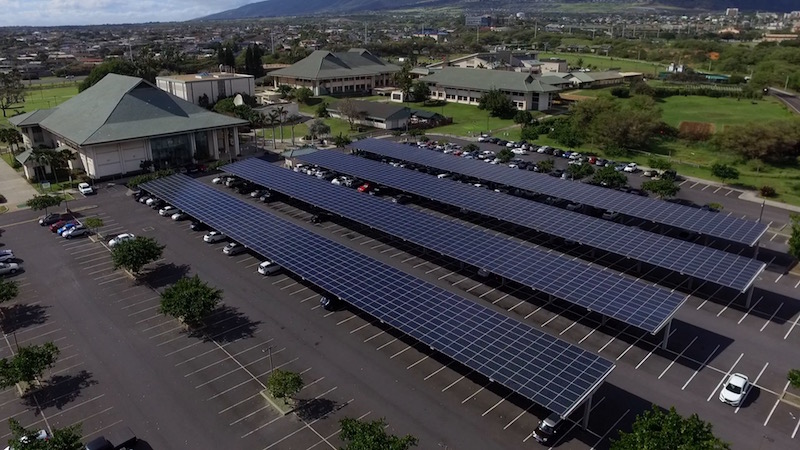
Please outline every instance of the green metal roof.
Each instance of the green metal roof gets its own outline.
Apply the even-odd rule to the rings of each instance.
[[[436,84],[446,88],[455,88],[470,89],[478,91],[487,91],[491,89],[498,89],[506,91],[543,93],[561,91],[560,88],[541,82],[539,78],[526,72],[518,72],[497,70],[445,67],[440,72],[419,79],[425,82]]]
[[[32,149],[28,149],[15,156],[16,160],[21,164],[25,164],[25,162],[29,159],[32,154],[33,150]]]
[[[11,124],[17,127],[31,126],[39,124],[42,120],[49,116],[53,111],[53,109],[45,109],[41,110],[36,110],[14,116],[8,119]]]
[[[41,127],[80,146],[203,130],[207,129],[246,125],[246,121],[212,112],[159,89],[142,79],[110,73],[93,86],[51,110],[50,114],[39,122]]]
[[[400,70],[399,66],[382,61],[364,49],[351,49],[350,51],[333,53],[328,51],[320,50],[315,51],[305,58],[289,67],[272,71],[269,75],[275,77],[290,77],[315,80],[346,77],[375,75],[383,73],[393,73]]]
[[[404,106],[383,102],[377,102],[357,100],[349,100],[356,108],[368,118],[375,118],[385,120],[391,120],[397,118],[410,117],[411,113],[410,109]],[[339,112],[339,107],[344,100],[341,100],[329,106],[328,110]]]

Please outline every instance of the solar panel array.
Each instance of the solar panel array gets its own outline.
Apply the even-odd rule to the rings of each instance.
[[[366,139],[350,144],[355,148],[379,155],[436,168],[445,171],[462,174],[488,181],[535,192],[627,215],[751,246],[755,245],[767,228],[765,224],[741,219],[686,206],[629,194],[588,184],[565,181],[542,174],[510,169],[502,166],[486,164],[481,161],[457,157],[413,147],[382,139]]]
[[[602,383],[614,367],[611,362],[490,309],[472,302],[266,212],[250,204],[181,174],[145,183],[141,187],[260,254],[270,258],[283,267],[365,312],[477,372],[562,416],[566,416]]]
[[[446,179],[439,179],[434,176],[336,152],[322,150],[298,157],[303,161],[355,176],[439,202],[447,204],[586,245],[744,292],[765,268],[765,263],[719,250],[622,225],[601,219]]]
[[[222,167],[223,170],[286,195],[455,259],[599,313],[653,333],[657,332],[673,315],[684,300],[685,296],[565,257],[436,217],[349,189],[333,185],[327,181],[294,172],[257,159],[248,159]]]

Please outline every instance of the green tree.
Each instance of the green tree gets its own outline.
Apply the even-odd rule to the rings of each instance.
[[[466,152],[480,151],[480,147],[477,144],[473,143],[469,143],[463,147],[463,151]]]
[[[792,369],[787,373],[787,378],[792,386],[795,388],[800,388],[800,369]]]
[[[509,149],[508,148],[504,148],[497,153],[497,159],[502,163],[506,163],[511,160],[514,156],[513,152]]]
[[[350,130],[354,130],[357,121],[362,120],[367,114],[360,108],[356,102],[351,99],[347,98],[339,101],[335,106],[341,116],[345,118],[349,124]]]
[[[412,84],[411,93],[412,97],[415,102],[421,102],[426,101],[429,99],[431,92],[429,86],[425,82],[417,80]]]
[[[545,160],[537,162],[536,164],[539,169],[540,173],[547,173],[552,172],[555,166],[555,161],[551,158]]]
[[[669,160],[661,158],[650,158],[648,161],[648,166],[653,169],[664,171],[673,169],[672,163]]]
[[[728,450],[731,446],[712,434],[712,425],[701,420],[697,414],[693,414],[688,418],[681,417],[672,406],[669,411],[663,411],[654,405],[651,409],[637,416],[631,432],[620,432],[620,438],[612,442],[611,450],[670,450],[681,449]]]
[[[302,87],[294,89],[293,94],[296,100],[301,103],[308,105],[309,100],[313,97],[313,91],[306,87]]]
[[[104,62],[94,67],[87,77],[78,85],[78,92],[82,92],[97,83],[109,73],[113,73],[121,75],[136,76],[137,72],[135,64],[124,58],[114,58]]]
[[[277,89],[282,100],[291,96],[299,100],[297,96],[297,91],[303,89],[307,89],[310,93],[310,89],[303,87],[295,89],[288,85],[283,84],[278,86]]]
[[[0,73],[0,108],[3,112],[3,116],[7,117],[7,110],[14,108],[15,105],[22,104],[25,98],[25,87],[23,82],[21,73],[18,70],[14,69],[6,73]]]
[[[309,134],[310,134],[312,139],[316,139],[320,137],[328,135],[331,131],[330,126],[326,124],[323,120],[319,119],[315,119],[308,127]]]
[[[731,166],[725,164],[719,163],[714,163],[711,168],[711,174],[716,177],[721,179],[722,183],[725,184],[727,180],[734,180],[739,178],[739,171],[735,168]]]
[[[163,314],[178,318],[188,325],[193,326],[199,325],[218,305],[221,300],[223,291],[210,286],[205,282],[201,281],[197,274],[190,278],[186,277],[182,278],[162,292],[159,310]]]
[[[111,253],[114,269],[123,268],[137,275],[145,265],[161,258],[165,246],[161,245],[153,238],[140,236],[133,239],[118,243],[111,249]]]
[[[527,125],[532,123],[533,119],[532,114],[528,111],[522,110],[518,110],[515,114],[513,119],[515,123],[523,125]]]
[[[0,128],[0,142],[8,144],[9,151],[13,151],[18,148],[18,144],[22,143],[23,139],[21,133],[17,129],[13,128]]]
[[[576,180],[584,178],[593,174],[594,172],[594,168],[591,164],[585,163],[579,164],[572,164],[567,167],[567,172],[572,179]]]
[[[38,195],[26,201],[26,205],[30,208],[35,211],[44,210],[46,216],[48,208],[55,207],[60,205],[63,199],[59,196],[43,195]]]
[[[96,234],[98,234],[98,229],[104,226],[104,222],[101,218],[97,217],[89,217],[84,220],[83,223],[86,227],[93,231]]]
[[[293,147],[295,144],[295,132],[294,134],[295,127],[299,122],[302,118],[300,115],[296,114],[292,114],[287,117],[287,120],[289,124],[291,132],[291,142]]]
[[[301,375],[297,373],[279,369],[275,369],[270,375],[267,382],[267,388],[273,397],[283,400],[287,405],[290,398],[302,389],[304,385]]]
[[[478,108],[482,110],[488,110],[491,116],[503,118],[511,118],[517,110],[512,101],[503,93],[497,89],[491,89],[480,97]]]
[[[340,437],[346,443],[342,450],[407,450],[418,445],[419,441],[416,437],[409,435],[401,437],[387,434],[386,429],[386,422],[383,418],[374,421],[366,422],[351,418],[345,418],[340,421],[341,430]]]
[[[680,188],[675,182],[674,180],[667,178],[662,178],[657,180],[650,180],[643,182],[641,187],[644,191],[652,193],[661,199],[675,196],[679,192]]]
[[[9,441],[9,447],[18,450],[81,450],[85,448],[81,441],[82,440],[81,423],[67,427],[61,428],[51,428],[52,432],[48,440],[41,440],[37,439],[38,431],[36,428],[26,429],[15,419],[11,418],[9,421],[9,427],[11,434]]]
[[[614,189],[621,187],[626,186],[628,182],[628,178],[623,173],[619,172],[613,167],[609,166],[610,167],[602,167],[594,173],[592,180],[592,184],[600,185]]]
[[[395,72],[394,77],[394,82],[396,87],[402,91],[404,99],[411,99],[412,93],[413,83],[413,79],[411,75],[412,66],[410,61],[406,61],[398,72]]]
[[[330,116],[330,115],[327,108],[328,106],[326,102],[321,102],[317,107],[315,111],[315,117],[320,118],[326,118]]]
[[[791,234],[788,243],[789,249],[789,253],[797,259],[800,259],[800,214],[790,214],[791,228]]]
[[[280,113],[276,110],[271,110],[266,117],[267,124],[271,126],[272,132],[272,136],[273,146],[274,150],[276,148],[275,126],[281,122]]]
[[[34,149],[31,155],[31,158],[41,165],[50,165],[56,183],[59,183],[58,175],[58,171],[67,167],[69,161],[76,159],[76,154],[69,150],[62,150],[58,151],[46,148]]]
[[[338,148],[343,148],[352,143],[352,141],[349,136],[344,135],[340,132],[337,136],[334,137],[334,145]]]
[[[5,388],[11,387],[20,382],[24,382],[28,383],[43,375],[45,370],[53,367],[57,361],[60,351],[56,345],[51,342],[40,345],[35,345],[23,346],[19,348],[17,353],[10,359],[0,359],[0,387]]]
[[[17,297],[19,292],[19,286],[17,282],[12,280],[0,279],[0,304],[10,301]]]

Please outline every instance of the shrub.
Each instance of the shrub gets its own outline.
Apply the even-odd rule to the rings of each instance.
[[[796,388],[800,388],[800,370],[796,369],[791,369],[788,373],[787,379],[789,380],[791,385]]]
[[[612,88],[610,92],[612,96],[619,98],[628,98],[630,95],[630,89],[626,87],[614,87],[616,88]]]
[[[766,198],[770,198],[778,196],[776,190],[772,187],[767,185],[763,185],[759,190],[761,196]]]
[[[5,195],[0,194],[0,204],[8,202],[7,201],[7,199],[3,196]]]
[[[679,136],[684,139],[694,141],[705,141],[710,139],[715,129],[713,123],[701,122],[681,122],[679,128]]]

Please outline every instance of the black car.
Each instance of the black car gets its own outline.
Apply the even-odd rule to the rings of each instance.
[[[408,195],[403,194],[399,194],[391,200],[395,203],[402,205],[410,203],[412,201],[412,197]]]
[[[330,311],[334,311],[340,307],[341,303],[339,299],[333,296],[329,295],[325,295],[320,298],[320,304],[325,310]]]
[[[318,213],[311,217],[310,222],[313,224],[318,224],[326,221],[330,219],[330,215],[326,213]]]
[[[207,225],[199,221],[192,221],[190,225],[190,229],[194,231],[206,231],[210,229]]]
[[[538,442],[545,444],[552,444],[556,437],[561,427],[564,422],[558,414],[553,413],[540,422],[533,434],[533,435]]]
[[[151,203],[150,207],[155,210],[158,210],[162,208],[168,204],[164,201],[162,200],[158,200]]]
[[[266,203],[273,201],[275,197],[274,196],[272,192],[268,191],[267,190],[264,194],[259,197],[259,201]]]
[[[258,188],[254,185],[246,182],[235,187],[236,192],[240,194],[245,195],[249,194]]]
[[[62,215],[59,213],[50,213],[40,218],[38,222],[41,226],[45,226],[53,224],[61,220],[62,220]]]

